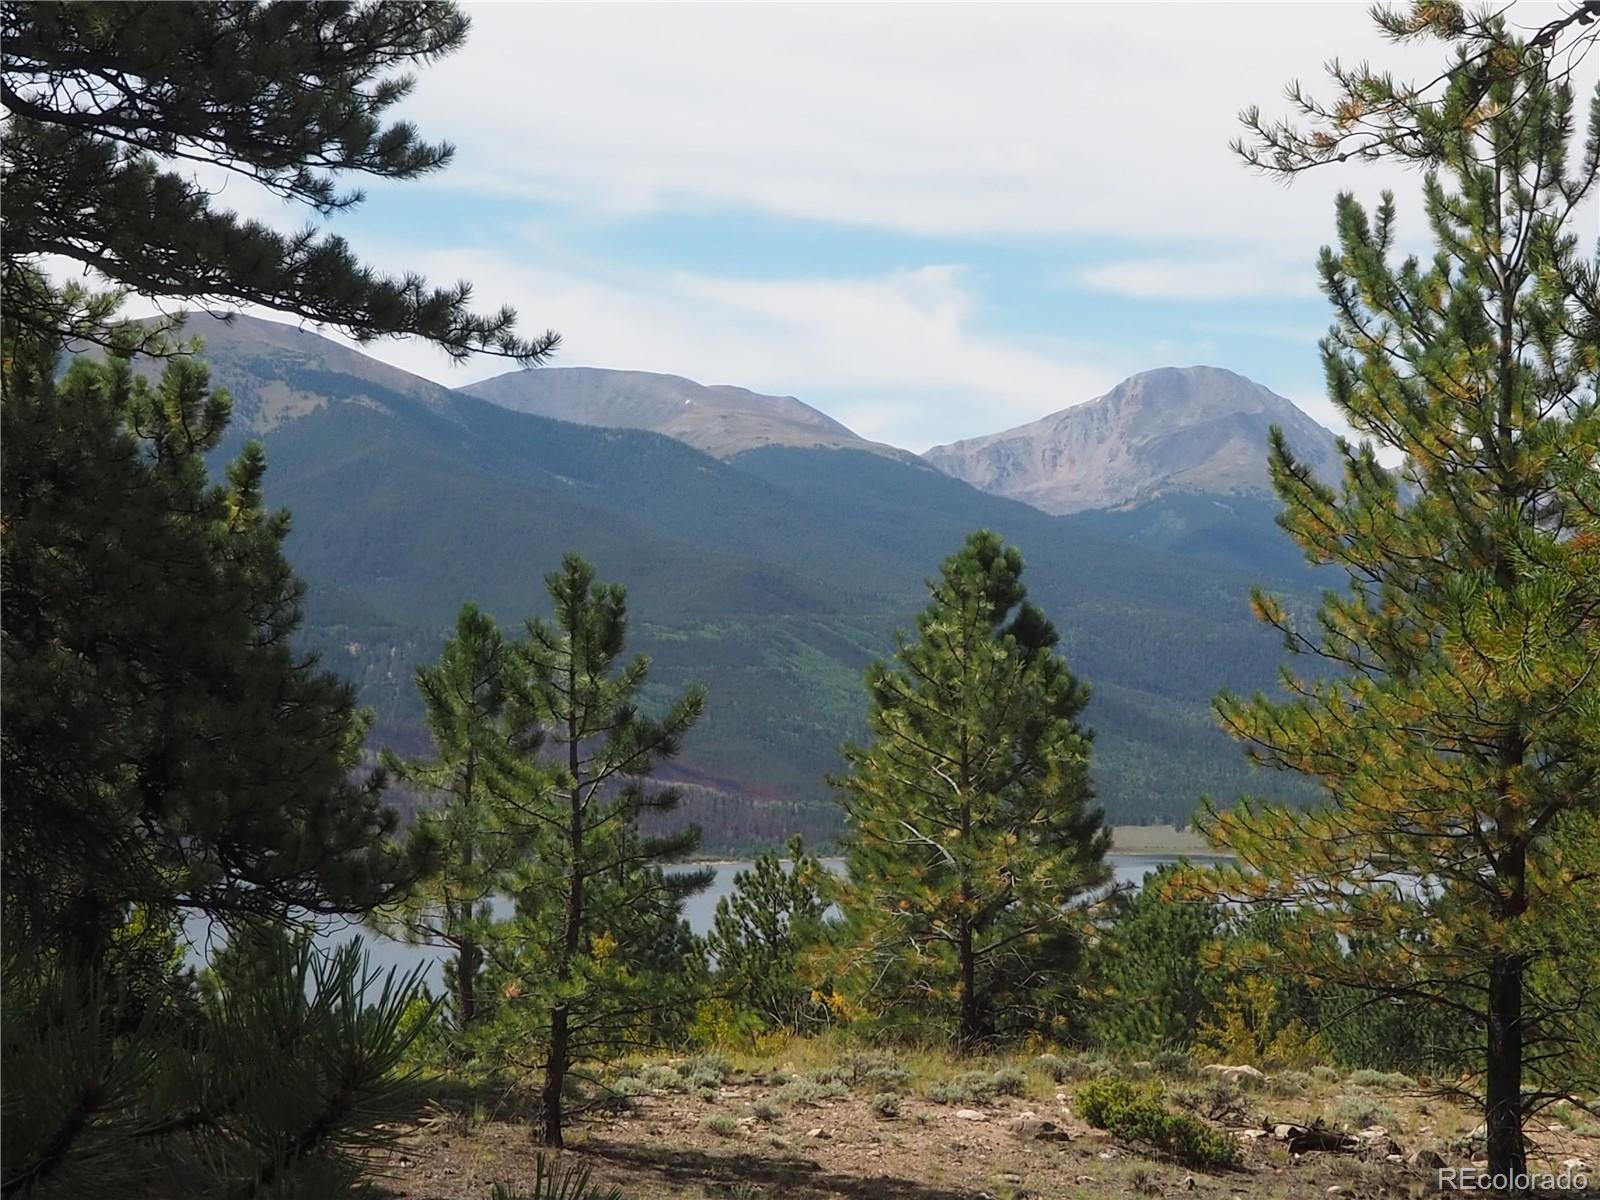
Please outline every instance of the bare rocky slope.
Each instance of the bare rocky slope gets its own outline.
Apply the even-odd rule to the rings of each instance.
[[[1132,376],[1102,396],[1013,429],[932,448],[922,457],[937,468],[978,488],[1058,515],[1140,504],[1176,492],[1220,495],[1269,492],[1266,461],[1269,430],[1273,424],[1283,427],[1291,446],[1326,478],[1339,478],[1335,436],[1282,396],[1236,373],[1217,367],[1159,368]]]
[[[839,422],[793,397],[765,395],[735,386],[707,386],[675,375],[584,367],[543,367],[512,372],[459,389],[466,393],[516,411],[594,426],[644,430],[662,433],[719,458],[769,446],[863,450],[900,458],[911,457],[906,452],[864,439]]]

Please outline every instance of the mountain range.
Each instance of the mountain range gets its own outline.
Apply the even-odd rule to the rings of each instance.
[[[1235,373],[1214,366],[1156,369],[1131,376],[1101,397],[1059,411],[1017,428],[931,448],[923,457],[941,470],[980,489],[1022,501],[1053,515],[1134,506],[1174,493],[1233,495],[1269,492],[1265,450],[1270,427],[1281,426],[1292,449],[1325,477],[1339,479],[1339,461],[1334,437],[1287,399]]]
[[[1063,516],[979,489],[911,454],[869,442],[796,400],[635,372],[541,368],[453,391],[306,331],[242,316],[227,324],[196,316],[186,332],[202,337],[214,382],[233,393],[236,421],[223,455],[253,436],[266,446],[268,499],[293,511],[288,555],[309,586],[304,643],[358,685],[377,716],[373,741],[416,753],[428,744],[412,682],[415,666],[435,655],[462,601],[474,600],[510,627],[547,606],[541,580],[567,550],[579,550],[630,591],[630,645],[652,656],[651,704],[693,680],[708,685],[708,709],[670,773],[689,790],[686,814],[706,827],[708,849],[730,852],[798,832],[823,841],[838,829],[825,778],[840,768],[839,745],[863,733],[862,671],[912,625],[927,579],[973,528],[993,528],[1023,549],[1031,595],[1057,623],[1070,665],[1093,686],[1094,776],[1109,817],[1120,822],[1184,820],[1204,793],[1226,799],[1261,785],[1209,714],[1216,690],[1272,687],[1280,640],[1249,617],[1248,588],[1261,582],[1299,608],[1313,604],[1317,582],[1273,523],[1269,499],[1241,473],[1214,494],[1198,471],[1105,508]]]

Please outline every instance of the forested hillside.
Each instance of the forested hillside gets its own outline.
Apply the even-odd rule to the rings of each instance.
[[[1219,680],[1243,689],[1270,684],[1279,647],[1250,620],[1245,596],[1267,555],[1289,563],[1267,521],[1241,518],[1236,562],[1219,568],[1075,518],[1061,519],[976,490],[922,464],[862,451],[765,447],[719,461],[660,434],[575,425],[511,411],[401,373],[311,335],[244,318],[227,327],[198,317],[189,330],[205,338],[218,383],[231,389],[267,447],[269,500],[294,511],[290,553],[311,586],[309,644],[356,682],[379,717],[377,740],[412,750],[422,744],[411,671],[434,653],[462,595],[472,595],[501,620],[514,623],[540,608],[540,579],[574,545],[631,588],[636,643],[654,657],[661,693],[697,680],[710,688],[706,716],[674,770],[684,778],[741,801],[691,801],[685,812],[708,825],[708,846],[728,850],[802,830],[825,836],[834,819],[824,777],[839,769],[838,746],[861,732],[861,674],[921,603],[927,570],[974,528],[990,527],[1023,548],[1039,601],[1061,629],[1066,654],[1095,690],[1086,718],[1097,731],[1096,784],[1115,821],[1183,821],[1203,791],[1228,796],[1250,786],[1247,769],[1214,725],[1207,706]]]

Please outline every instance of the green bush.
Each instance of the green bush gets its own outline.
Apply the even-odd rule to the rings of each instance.
[[[782,1111],[779,1105],[770,1099],[757,1099],[752,1106],[752,1111],[757,1120],[763,1123],[771,1123],[780,1119]]]
[[[708,1082],[712,1086],[718,1086],[727,1080],[733,1073],[732,1063],[725,1055],[713,1053],[693,1055],[677,1065],[676,1069],[678,1074],[691,1080],[691,1086],[705,1086]]]
[[[899,1117],[901,1110],[901,1102],[899,1096],[891,1092],[885,1092],[873,1096],[869,1102],[870,1109],[880,1117],[889,1118]]]
[[[1392,1126],[1397,1119],[1394,1111],[1386,1104],[1370,1096],[1362,1095],[1352,1095],[1341,1098],[1334,1107],[1332,1118],[1335,1124],[1350,1130],[1360,1129],[1375,1125]]]
[[[494,1184],[492,1192],[492,1200],[624,1200],[624,1195],[618,1187],[605,1188],[592,1183],[590,1166],[582,1163],[561,1163],[541,1153],[535,1158],[535,1175],[531,1191],[514,1192],[503,1184]]]
[[[1290,1070],[1277,1074],[1270,1079],[1268,1088],[1274,1095],[1282,1097],[1293,1097],[1305,1094],[1312,1082],[1312,1076],[1306,1072]]]
[[[927,1098],[939,1104],[988,1104],[998,1095],[1021,1095],[1026,1089],[1026,1075],[1015,1068],[1003,1068],[995,1072],[971,1071],[962,1073],[947,1081],[929,1086]]]
[[[1157,1053],[1153,1059],[1154,1069],[1160,1074],[1174,1078],[1191,1078],[1197,1071],[1197,1064],[1192,1054],[1188,1050],[1174,1049],[1166,1049]]]
[[[1237,1161],[1237,1147],[1232,1138],[1210,1127],[1195,1117],[1167,1109],[1159,1085],[1136,1086],[1116,1079],[1091,1081],[1077,1092],[1077,1109],[1087,1122],[1121,1140],[1144,1144],[1189,1166],[1204,1167],[1231,1166]]]
[[[1021,1096],[1026,1093],[1027,1078],[1025,1073],[1017,1068],[1005,1067],[995,1071],[989,1081],[996,1095]]]
[[[721,1137],[730,1137],[737,1133],[739,1126],[738,1121],[729,1113],[715,1113],[706,1117],[702,1122],[702,1126],[709,1131]]]
[[[793,1105],[815,1105],[826,1100],[842,1098],[848,1095],[848,1088],[841,1083],[831,1082],[820,1082],[814,1079],[800,1079],[789,1082],[779,1089],[776,1094],[778,1100]]]
[[[864,1089],[873,1088],[880,1092],[903,1092],[909,1085],[912,1075],[894,1056],[881,1052],[870,1051],[853,1053],[848,1061],[848,1082],[852,1087]]]
[[[1057,1082],[1075,1081],[1108,1076],[1116,1074],[1116,1064],[1103,1056],[1080,1053],[1063,1056],[1047,1053],[1036,1057],[1033,1065],[1045,1071]]]

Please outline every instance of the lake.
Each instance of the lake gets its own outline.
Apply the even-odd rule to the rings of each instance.
[[[383,970],[393,967],[402,973],[423,966],[425,979],[436,991],[439,986],[439,966],[448,952],[434,947],[408,945],[380,935],[354,921],[335,918],[323,921],[317,941],[330,947],[361,935],[367,946],[371,966]],[[714,862],[714,877],[708,889],[686,900],[684,916],[693,932],[702,936],[711,930],[718,900],[732,893],[736,874],[753,866],[749,861]],[[1163,865],[1178,861],[1176,856],[1149,854],[1107,854],[1116,884],[1141,885],[1146,876]],[[214,938],[206,922],[202,919],[188,922],[187,931],[194,954],[201,961],[205,961]],[[842,870],[842,859],[823,859],[824,864],[834,871]],[[1199,861],[1209,856],[1196,855],[1190,857]]]

